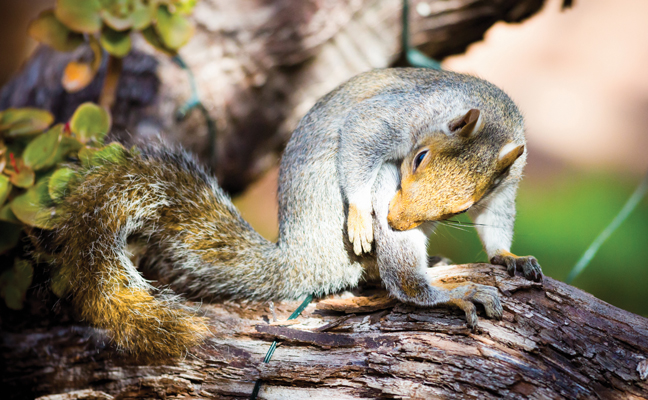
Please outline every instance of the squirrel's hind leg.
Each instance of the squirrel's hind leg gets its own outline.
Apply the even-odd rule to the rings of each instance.
[[[428,265],[427,246],[427,236],[422,229],[414,229],[407,231],[396,231],[390,228],[387,221],[388,205],[398,186],[399,175],[395,165],[387,165],[382,168],[374,187],[374,209],[376,214],[374,236],[377,262],[381,278],[390,294],[401,301],[423,306],[433,306],[445,304],[460,307],[466,314],[468,328],[477,329],[477,316],[475,303],[483,304],[488,317],[500,319],[503,311],[499,299],[498,290],[494,287],[467,282],[456,284],[439,284],[431,285],[426,273]]]

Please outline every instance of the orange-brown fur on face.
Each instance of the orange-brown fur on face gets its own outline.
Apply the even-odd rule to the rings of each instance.
[[[436,221],[446,219],[466,211],[488,193],[497,178],[503,174],[524,151],[524,145],[518,146],[499,159],[500,148],[505,144],[493,142],[483,135],[464,137],[460,135],[448,136],[442,133],[429,136],[421,141],[419,146],[406,157],[401,166],[401,187],[390,203],[388,218],[389,224],[396,230],[406,230],[414,228],[426,221]],[[413,161],[423,150],[428,152],[416,169],[413,165]]]

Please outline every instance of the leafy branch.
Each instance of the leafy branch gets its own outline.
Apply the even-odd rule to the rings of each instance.
[[[104,108],[92,103],[84,103],[78,107],[69,121],[51,126],[55,118],[48,111],[32,108],[8,109],[0,113],[0,232],[0,254],[7,253],[19,243],[23,227],[33,227],[43,229],[53,229],[52,218],[56,213],[56,205],[64,194],[68,184],[76,175],[73,165],[92,166],[124,147],[115,142],[104,147],[104,137],[110,131],[111,119],[109,114]],[[20,309],[27,289],[31,282],[33,269],[30,262],[16,258],[12,267],[0,273],[0,293],[9,308]]]
[[[107,75],[100,95],[99,104],[110,109],[115,100],[116,87],[121,73],[121,59],[130,52],[132,45],[131,34],[138,32],[155,48],[172,56],[176,55],[179,48],[188,42],[194,32],[194,26],[186,16],[192,12],[198,0],[57,0],[55,8],[43,12],[30,24],[28,32],[31,37],[61,52],[74,52],[74,60],[70,61],[65,68],[61,82],[67,92],[77,92],[88,86],[92,82],[104,60],[104,53],[107,53]]]

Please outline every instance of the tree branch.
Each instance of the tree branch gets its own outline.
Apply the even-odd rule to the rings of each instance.
[[[502,268],[486,264],[435,267],[429,270],[430,279],[448,282],[470,281],[497,286],[503,294],[504,319],[499,321],[480,318],[481,334],[467,330],[462,312],[453,308],[421,308],[394,302],[378,289],[366,289],[353,298],[322,301],[309,305],[296,324],[285,326],[273,322],[268,303],[240,303],[227,301],[202,307],[212,320],[214,337],[184,359],[151,364],[134,360],[105,345],[100,332],[84,326],[64,324],[46,329],[34,329],[5,334],[2,352],[6,367],[1,379],[4,392],[20,398],[85,389],[120,398],[175,398],[190,396],[202,398],[248,398],[257,377],[262,379],[260,398],[300,399],[305,398],[478,398],[482,399],[515,398],[648,398],[648,319],[623,311],[566,284],[545,277],[544,287],[519,277],[510,278]],[[279,320],[285,320],[299,302],[275,304]],[[271,341],[277,339],[281,342],[269,364],[261,363]]]

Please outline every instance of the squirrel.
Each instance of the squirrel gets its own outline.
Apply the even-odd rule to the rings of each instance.
[[[356,76],[319,100],[301,121],[288,142],[280,164],[278,196],[280,229],[277,243],[265,240],[245,221],[214,178],[185,150],[157,145],[122,150],[99,165],[76,168],[76,176],[60,194],[53,220],[55,229],[50,238],[48,260],[57,268],[58,278],[68,281],[68,294],[82,319],[107,332],[117,347],[141,356],[179,356],[211,334],[205,319],[196,309],[186,306],[175,292],[204,302],[220,298],[264,300],[296,299],[308,295],[322,296],[358,286],[361,281],[381,280],[393,298],[424,307],[450,303],[464,310],[469,328],[478,326],[474,302],[483,304],[487,317],[502,318],[502,309],[496,288],[469,282],[442,286],[431,286],[425,274],[428,263],[426,244],[435,222],[463,212],[470,213],[491,263],[506,266],[511,276],[519,265],[527,279],[542,280],[541,268],[534,257],[517,257],[510,252],[515,212],[514,197],[526,158],[523,118],[514,103],[498,87],[475,77],[444,71],[408,68],[375,70]],[[144,271],[152,271],[165,286],[156,288],[141,275],[128,253],[132,243],[142,245]]]

